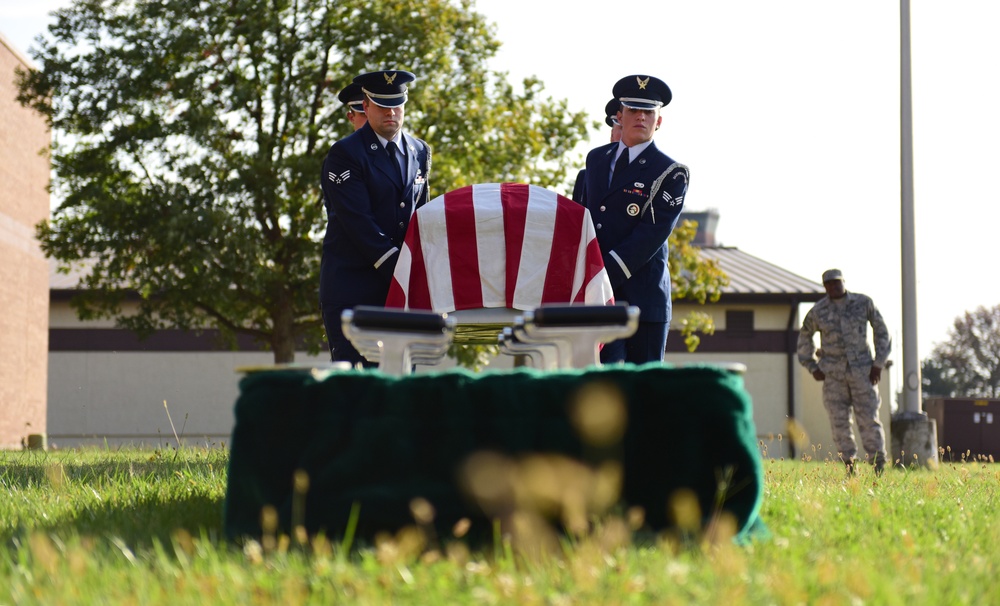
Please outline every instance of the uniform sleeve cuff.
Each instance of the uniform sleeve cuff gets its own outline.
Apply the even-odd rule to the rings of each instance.
[[[632,277],[630,272],[627,266],[617,253],[613,250],[608,253],[616,262],[620,268],[627,279],[629,279]]]
[[[382,264],[394,254],[399,251],[399,247],[394,247],[387,252],[379,259],[378,259],[374,265],[375,269],[379,269]]]

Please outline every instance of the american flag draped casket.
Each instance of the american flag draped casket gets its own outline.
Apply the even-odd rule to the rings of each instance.
[[[539,186],[513,183],[490,183],[467,186],[437,197],[416,211],[411,219],[395,270],[385,307],[434,311],[440,313],[483,308],[503,308],[529,310],[548,303],[614,304],[613,293],[604,265],[589,210],[571,200]]]

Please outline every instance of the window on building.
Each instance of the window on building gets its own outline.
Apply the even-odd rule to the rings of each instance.
[[[726,310],[726,334],[728,337],[743,338],[749,338],[753,337],[754,331],[754,312],[751,310]]]

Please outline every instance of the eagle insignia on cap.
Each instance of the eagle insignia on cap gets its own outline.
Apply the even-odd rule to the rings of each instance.
[[[347,170],[339,175],[337,175],[332,172],[328,172],[328,178],[334,183],[338,185],[349,179],[350,175],[350,170]]]
[[[397,75],[396,73],[393,73],[391,77],[387,72],[383,74],[384,78],[386,82],[386,84],[391,85],[392,85]]]
[[[640,90],[645,90],[650,78],[648,75],[646,79],[642,79],[638,76],[636,76],[637,82]]]
[[[629,216],[634,217],[638,215],[640,211],[639,205],[635,203],[631,203],[626,207],[626,211]]]

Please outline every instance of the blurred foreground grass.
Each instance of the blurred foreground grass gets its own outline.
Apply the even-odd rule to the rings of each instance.
[[[0,452],[0,604],[134,603],[139,604],[411,604],[462,603],[557,604],[999,604],[1000,524],[996,524],[1000,467],[985,463],[945,463],[935,470],[891,470],[878,479],[867,466],[857,476],[845,477],[842,464],[767,460],[762,517],[772,536],[745,547],[701,535],[684,545],[666,537],[633,536],[626,520],[603,519],[585,536],[562,539],[555,552],[543,554],[519,552],[503,541],[491,549],[470,551],[461,541],[423,537],[417,527],[377,542],[348,549],[320,538],[304,543],[281,536],[275,543],[230,545],[220,538],[228,452],[222,449],[183,449],[175,451],[118,451],[97,450]]]

